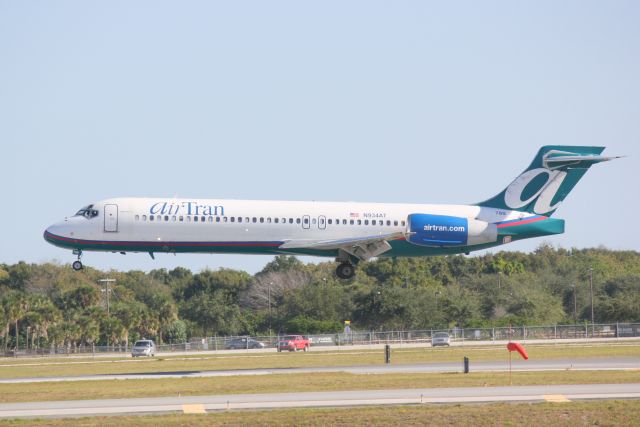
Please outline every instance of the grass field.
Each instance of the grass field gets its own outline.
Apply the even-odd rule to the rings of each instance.
[[[509,373],[474,373],[382,374],[368,375],[341,373],[314,373],[305,375],[279,374],[259,376],[241,376],[206,378],[119,380],[0,384],[0,402],[5,403],[13,402],[145,397],[259,393],[356,390],[375,389],[409,389],[416,388],[509,386]],[[622,383],[640,382],[640,371],[559,371],[555,372],[513,372],[513,385]]]
[[[0,378],[66,376],[102,374],[195,371],[206,370],[304,367],[331,366],[371,365],[384,364],[384,350],[380,349],[352,351],[293,353],[253,353],[213,354],[142,359],[121,358],[117,359],[88,358],[48,359],[0,359]],[[500,360],[508,361],[508,352],[503,346],[495,347],[414,348],[392,350],[392,364],[399,364],[461,361],[465,355],[473,361]],[[640,358],[640,342],[621,344],[613,343],[585,345],[528,345],[526,348],[531,359],[575,359],[593,357],[635,356]]]
[[[612,426],[637,426],[640,412],[640,401],[631,400],[627,401],[603,401],[559,403],[452,405],[439,405],[322,409],[305,409],[237,412],[224,412],[201,415],[128,416],[115,418],[98,417],[71,419],[25,420],[0,421],[0,426],[27,426],[36,425],[56,427],[66,426],[73,427],[84,427],[110,425],[117,423],[119,427],[133,426],[138,427],[163,425],[180,426],[222,425],[227,426],[267,425],[296,426],[306,425],[313,426],[376,426],[393,425],[412,426],[435,425],[471,425],[475,427],[503,425],[510,426],[576,426],[589,425]]]

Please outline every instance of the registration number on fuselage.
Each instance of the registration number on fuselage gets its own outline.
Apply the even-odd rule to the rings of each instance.
[[[386,213],[367,212],[366,212],[362,214],[364,218],[386,218]]]

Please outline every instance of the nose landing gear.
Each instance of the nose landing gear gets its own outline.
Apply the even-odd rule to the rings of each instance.
[[[78,256],[78,260],[72,263],[72,266],[73,270],[78,271],[83,269],[83,265],[81,261],[80,260],[82,256],[82,250],[79,249],[73,250],[73,254]]]

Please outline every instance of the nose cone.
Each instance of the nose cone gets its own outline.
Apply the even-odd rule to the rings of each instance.
[[[64,223],[56,223],[48,227],[44,232],[43,237],[47,242],[52,244],[56,246],[65,246],[65,242],[70,239],[65,237],[65,228]]]

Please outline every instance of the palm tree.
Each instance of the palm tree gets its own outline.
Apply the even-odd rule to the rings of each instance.
[[[28,307],[25,295],[18,291],[9,291],[2,302],[4,307],[5,318],[6,326],[5,324],[7,338],[5,341],[5,352],[7,347],[8,337],[9,325],[14,324],[15,326],[15,349],[17,350],[19,343],[19,337],[18,322],[23,319],[27,311]]]
[[[137,301],[132,301],[128,302],[119,302],[115,304],[112,309],[111,315],[117,318],[121,323],[125,340],[125,348],[128,348],[129,338],[129,334],[131,330],[139,326],[145,310],[145,306],[141,303]]]
[[[100,330],[99,323],[98,319],[90,312],[79,316],[76,319],[76,324],[78,325],[79,329],[80,342],[85,344],[92,345],[98,339]]]
[[[177,310],[175,305],[168,296],[157,294],[152,299],[152,305],[153,309],[156,313],[157,320],[159,324],[157,330],[159,341],[158,339],[159,344],[162,344],[162,329],[177,319]]]
[[[4,305],[0,300],[0,324],[2,327],[0,330],[0,337],[2,337],[4,341],[4,348],[6,352],[6,344],[8,336],[8,330],[9,322],[8,322],[4,307]]]
[[[101,319],[100,331],[103,338],[108,347],[112,344],[119,344],[124,336],[124,329],[120,320],[112,316],[108,317],[105,317]]]
[[[27,296],[29,309],[25,316],[28,325],[32,328],[33,332],[30,345],[32,349],[41,338],[48,339],[48,329],[51,324],[61,317],[58,309],[54,305],[50,299],[44,296],[35,294],[31,294]]]

